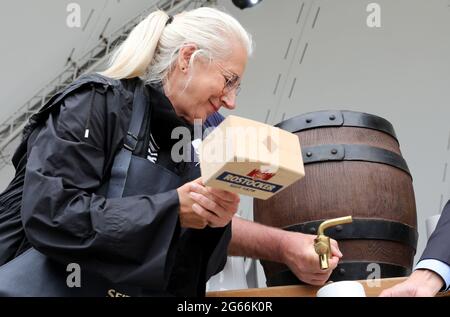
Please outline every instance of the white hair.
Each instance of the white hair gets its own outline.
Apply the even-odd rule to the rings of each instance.
[[[166,25],[169,17],[164,11],[155,11],[148,16],[133,29],[126,40],[122,43],[112,57],[108,68],[100,74],[117,79],[140,77],[149,82],[162,82],[176,63],[180,49],[184,46],[195,44],[197,49],[192,55],[189,62],[189,66],[193,66],[194,61],[197,56],[203,56],[211,60],[225,60],[232,51],[233,45],[240,44],[246,51],[249,57],[252,53],[252,40],[250,35],[235,18],[219,10],[206,7],[202,7],[176,15],[171,23]]]

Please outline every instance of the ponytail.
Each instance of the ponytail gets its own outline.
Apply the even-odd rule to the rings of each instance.
[[[167,21],[169,20],[169,16],[164,11],[155,11],[148,16],[135,27],[130,33],[127,38],[119,47],[113,55],[109,63],[109,67],[104,71],[99,74],[116,79],[120,79],[138,77],[145,75],[154,57],[157,46]]]
[[[251,37],[235,18],[216,9],[206,7],[202,7],[193,10],[180,13],[171,19],[164,11],[155,11],[142,21],[133,29],[124,42],[120,45],[111,58],[108,68],[99,74],[115,79],[123,79],[139,77],[149,83],[164,81],[177,61],[180,49],[187,44],[194,44],[199,48],[192,55],[188,65],[192,66],[195,58],[201,55],[209,59],[226,60],[232,50],[231,44],[237,40],[247,52],[247,56],[251,55],[252,49],[252,42]]]

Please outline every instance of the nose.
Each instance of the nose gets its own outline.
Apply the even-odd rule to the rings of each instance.
[[[222,103],[224,107],[230,110],[234,110],[236,107],[236,94],[234,90],[233,91],[229,91],[228,93],[222,95],[221,100]]]

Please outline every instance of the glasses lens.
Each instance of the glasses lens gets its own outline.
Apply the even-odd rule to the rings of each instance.
[[[240,89],[239,77],[236,75],[232,75],[234,76],[230,78],[226,81],[224,89],[224,92],[227,93],[236,89],[236,95]]]
[[[241,91],[241,87],[240,84],[239,84],[236,89],[236,93],[235,91],[236,96],[239,95],[240,91]]]
[[[226,95],[227,94],[232,91],[235,90],[236,95],[239,93],[240,89],[240,77],[232,72],[225,69],[220,65],[218,63],[217,65],[222,72],[225,80],[225,83],[223,91]]]

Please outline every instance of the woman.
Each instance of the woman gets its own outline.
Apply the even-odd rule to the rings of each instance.
[[[195,119],[205,120],[222,107],[235,108],[235,98],[251,47],[251,37],[233,17],[212,8],[200,8],[171,17],[161,11],[153,12],[135,28],[114,55],[109,68],[100,74],[81,77],[53,99],[30,124],[25,131],[25,147],[27,159],[16,161],[17,177],[1,198],[4,204],[17,203],[22,193],[21,216],[24,230],[14,234],[24,236],[13,257],[31,246],[62,264],[74,262],[80,265],[81,270],[98,275],[118,285],[137,287],[139,295],[203,295],[207,279],[223,268],[230,236],[230,222],[238,207],[239,197],[233,193],[207,188],[200,182],[198,169],[193,163],[173,161],[172,147],[179,141],[171,138],[173,129],[185,128],[192,132]],[[23,190],[17,191],[22,181],[24,173]],[[46,124],[38,124],[44,117]]]

